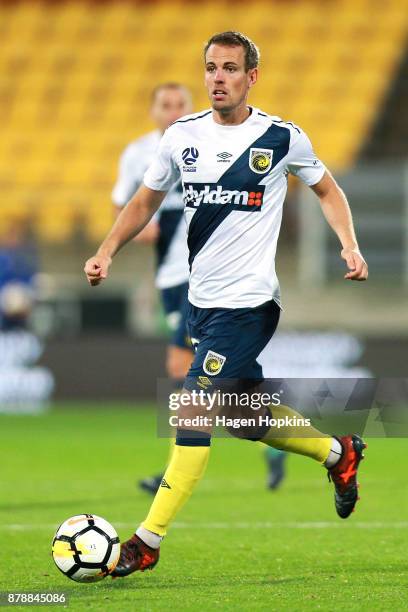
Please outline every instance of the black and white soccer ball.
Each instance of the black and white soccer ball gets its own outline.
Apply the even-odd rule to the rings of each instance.
[[[96,582],[103,579],[113,571],[119,559],[120,551],[120,543],[118,535],[112,525],[101,517],[91,514],[80,514],[67,519],[57,530],[52,543],[52,556],[59,570],[72,580],[79,582]]]

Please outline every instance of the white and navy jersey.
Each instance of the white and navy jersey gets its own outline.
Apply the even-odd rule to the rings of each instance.
[[[161,289],[169,288],[187,282],[189,274],[186,226],[183,216],[183,207],[182,186],[180,176],[175,176],[173,183],[154,218],[158,222],[160,230],[158,241],[156,245],[157,266],[156,283],[157,287]],[[115,205],[122,207],[128,202],[143,181],[143,175],[154,159],[161,139],[161,132],[156,130],[131,143],[122,154],[119,165],[119,173],[117,181],[112,192],[112,199]]]
[[[308,185],[315,185],[322,177],[326,168],[315,155],[310,142],[305,133],[295,125],[252,108],[250,116],[240,125],[226,126],[216,123],[210,110],[184,117],[171,125],[162,137],[158,153],[144,177],[145,186],[155,190],[166,190],[180,173],[182,178],[186,220],[188,229],[189,262],[190,266],[189,299],[193,305],[203,308],[226,308],[255,307],[273,298],[280,304],[279,285],[275,270],[275,256],[282,215],[282,208],[287,189],[287,175],[292,172]]]

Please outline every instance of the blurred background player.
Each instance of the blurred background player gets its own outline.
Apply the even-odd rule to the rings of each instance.
[[[184,379],[193,359],[193,353],[190,341],[187,335],[186,322],[188,303],[188,283],[189,271],[186,227],[183,212],[184,207],[181,180],[178,180],[169,191],[156,215],[137,237],[137,242],[151,243],[155,245],[157,265],[156,286],[160,291],[162,304],[166,317],[167,324],[172,333],[167,349],[166,362],[167,374],[177,389]],[[158,128],[130,143],[121,156],[118,177],[112,193],[115,215],[125,206],[142,182],[144,173],[153,160],[162,135],[169,125],[181,117],[192,112],[192,101],[190,91],[180,83],[170,82],[158,85],[152,92],[151,115]],[[160,485],[162,473],[141,480],[139,484],[142,489],[155,493]]]

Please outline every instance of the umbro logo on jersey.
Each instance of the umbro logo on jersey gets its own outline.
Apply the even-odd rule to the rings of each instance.
[[[229,162],[231,157],[232,157],[232,154],[227,152],[222,152],[217,154],[218,162]]]
[[[261,185],[257,185],[252,191],[243,190],[241,191],[224,189],[221,184],[184,183],[184,202],[187,207],[197,207],[201,204],[232,204],[238,206],[240,210],[259,210],[262,205],[265,186]]]
[[[196,172],[196,168],[192,167],[196,162],[199,156],[198,149],[192,147],[188,147],[183,150],[182,154],[182,158],[184,162],[185,166],[183,168],[184,171],[189,172]]]

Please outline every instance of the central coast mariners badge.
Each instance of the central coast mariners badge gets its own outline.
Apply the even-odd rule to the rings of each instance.
[[[212,351],[208,351],[204,360],[203,367],[205,373],[211,376],[216,375],[220,373],[224,364],[226,360],[226,357],[222,355]]]
[[[267,172],[271,167],[272,163],[273,150],[265,149],[261,149],[251,148],[249,156],[249,166],[255,173],[259,174],[263,174]]]

